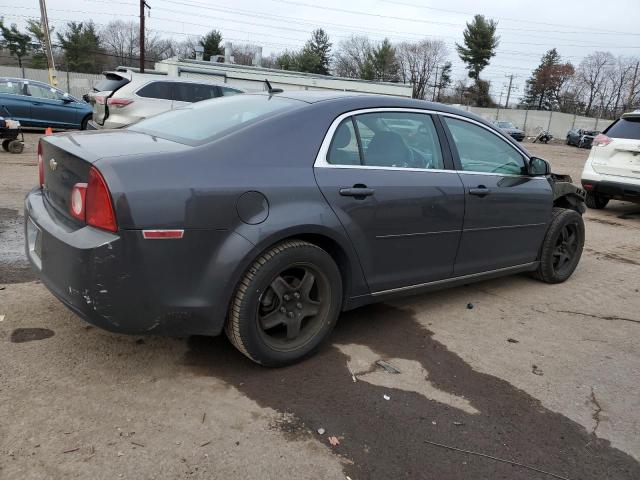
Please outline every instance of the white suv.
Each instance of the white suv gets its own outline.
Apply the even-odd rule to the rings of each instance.
[[[591,151],[583,171],[581,180],[583,187],[587,192],[586,203],[588,207],[596,209],[603,209],[611,199],[627,200],[640,203],[640,111],[624,114],[623,116],[594,138]]]
[[[85,96],[85,100],[89,102],[93,108],[92,119],[89,123],[89,128],[95,129],[120,128],[131,124],[148,117],[192,103],[218,97],[243,93],[243,91],[223,84],[212,83],[200,80],[196,81],[178,77],[169,77],[151,74],[140,74],[129,71],[103,72],[104,78],[94,87],[94,91]]]

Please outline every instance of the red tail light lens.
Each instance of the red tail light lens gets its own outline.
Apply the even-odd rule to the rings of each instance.
[[[603,134],[599,134],[593,139],[592,144],[592,146],[601,147],[606,146],[612,142],[612,139],[607,136]]]
[[[44,167],[42,151],[42,142],[39,142],[38,145],[37,150],[38,164],[39,180],[39,184],[41,188],[44,186]]]
[[[85,207],[86,223],[95,227],[115,232],[117,231],[117,225],[110,194],[106,182],[100,173],[96,168],[92,167],[89,174],[89,179],[86,191],[85,202]]]
[[[105,97],[103,96],[95,96],[95,99],[96,103],[101,105],[105,104]]]
[[[73,188],[71,194],[70,211],[73,216],[78,219],[84,221],[86,220],[86,212],[85,212],[87,184],[85,183],[77,183]]]
[[[117,107],[117,108],[121,108],[130,104],[133,103],[133,99],[121,98],[109,98],[107,101],[107,105]]]

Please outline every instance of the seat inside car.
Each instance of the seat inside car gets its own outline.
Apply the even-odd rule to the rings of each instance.
[[[365,153],[364,158],[365,165],[376,166],[397,166],[402,165],[411,158],[411,153],[401,136],[397,133],[389,131],[378,131],[374,135],[369,144]]]

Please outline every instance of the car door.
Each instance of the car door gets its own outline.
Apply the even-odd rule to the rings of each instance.
[[[79,125],[78,112],[77,103],[69,98],[65,97],[64,93],[48,85],[37,82],[29,82],[26,82],[27,92],[30,98],[31,106],[31,115],[33,124],[45,127],[59,127],[63,128],[76,127]]]
[[[172,107],[173,109],[193,103],[214,98],[220,96],[219,88],[217,86],[209,84],[200,84],[192,82],[175,82],[172,84],[173,92],[173,102]]]
[[[441,149],[438,131],[441,127],[430,115],[419,111],[378,110],[343,115],[335,121],[325,139],[316,162],[314,171],[320,189],[340,220],[356,249],[372,293],[407,287],[450,277],[460,237],[464,213],[464,191],[462,183],[453,166],[449,151]]]
[[[24,126],[29,123],[31,115],[31,99],[26,95],[24,81],[13,79],[0,79],[0,116],[20,121]]]
[[[459,117],[442,116],[453,151],[454,160],[465,189],[465,211],[463,231],[454,270],[456,276],[478,273],[525,264],[535,261],[550,218],[553,201],[552,188],[545,177],[527,175],[525,155],[493,129],[477,122]]]

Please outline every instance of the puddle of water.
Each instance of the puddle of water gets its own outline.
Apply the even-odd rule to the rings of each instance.
[[[54,336],[55,332],[52,330],[44,328],[20,328],[13,330],[10,339],[11,343],[22,343],[46,339]]]
[[[254,364],[234,350],[224,338],[192,337],[184,362],[197,374],[219,377],[261,405],[275,409],[283,415],[285,430],[305,431],[326,444],[328,436],[336,436],[341,443],[332,450],[353,462],[345,466],[345,474],[353,478],[436,478],[440,480],[459,479],[501,478],[530,480],[548,478],[522,468],[426,444],[425,440],[512,460],[572,479],[640,479],[640,465],[632,457],[610,446],[609,442],[594,437],[580,425],[561,415],[545,409],[539,401],[501,379],[475,371],[459,357],[433,338],[431,333],[417,323],[410,312],[385,305],[374,305],[342,315],[332,338],[334,345],[327,345],[315,356],[297,365],[280,369],[267,369]],[[394,388],[391,382],[353,381],[346,363],[352,359],[339,348],[345,345],[364,345],[381,359],[391,360],[404,359],[403,366],[419,364],[426,373],[424,392],[415,385]],[[479,413],[473,413],[449,404],[452,399],[463,399]],[[320,437],[315,431],[322,427],[327,432]],[[431,398],[434,391],[440,392],[439,397]]]

